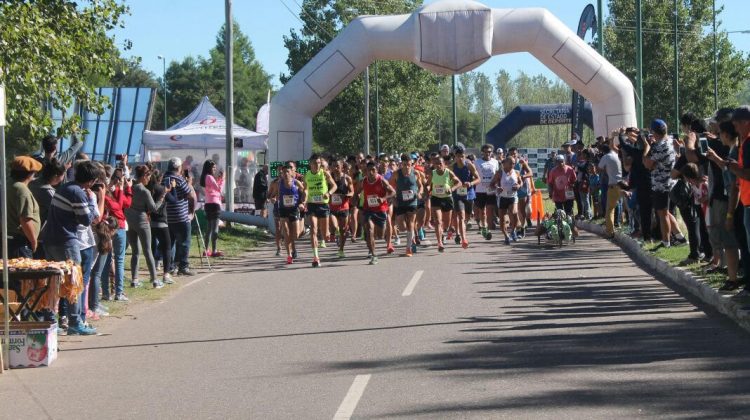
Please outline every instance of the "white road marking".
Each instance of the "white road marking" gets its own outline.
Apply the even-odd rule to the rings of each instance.
[[[354,381],[336,413],[333,418],[335,420],[349,420],[353,414],[364,391],[372,375],[357,375],[354,380]]]
[[[423,270],[418,270],[413,276],[412,278],[404,290],[402,294],[402,297],[410,296],[424,272]]]
[[[215,273],[210,273],[196,279],[188,283],[184,286],[185,288],[193,285],[207,278],[212,276],[217,273],[213,272]]]

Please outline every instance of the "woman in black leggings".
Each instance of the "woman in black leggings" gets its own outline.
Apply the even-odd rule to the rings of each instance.
[[[174,192],[170,191],[168,193],[162,183],[162,177],[160,172],[156,171],[149,186],[152,195],[155,202],[163,200],[163,203],[158,210],[150,215],[150,225],[152,241],[152,249],[154,250],[155,260],[158,261],[160,257],[163,261],[163,283],[168,284],[174,284],[168,269],[171,265],[171,239],[168,228],[167,203],[175,203],[177,200]]]

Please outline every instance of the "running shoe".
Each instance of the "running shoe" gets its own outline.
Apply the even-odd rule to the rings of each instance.
[[[378,262],[378,258],[375,256],[371,256],[370,259],[369,264],[372,265],[376,265]]]
[[[393,246],[391,245],[390,244],[387,248],[387,254],[392,254],[395,250]]]
[[[459,236],[458,233],[455,237],[455,242],[456,244],[460,244],[462,242],[461,239],[462,239],[460,234]]]
[[[446,238],[449,240],[451,240],[452,239],[454,234],[452,230],[448,230],[447,235],[443,235],[448,237]]]
[[[412,253],[416,253],[418,248],[417,245],[418,245],[417,243],[413,243],[411,246],[411,249]]]
[[[467,249],[469,244],[466,240],[463,240],[461,243],[461,245],[463,249]]]
[[[394,242],[396,246],[400,246],[401,245],[401,241],[399,236],[397,235],[395,236],[395,240]]]
[[[160,289],[164,287],[164,283],[163,282],[159,280],[156,280],[152,282],[152,285],[154,289]]]
[[[293,262],[293,257],[291,256],[287,256],[286,264],[292,264]]]
[[[165,273],[163,276],[162,282],[165,284],[174,284],[174,281],[169,273]]]
[[[320,261],[318,257],[314,257],[312,261],[312,267],[320,267]]]
[[[318,243],[319,247],[324,249],[328,246],[326,246],[326,242],[325,240],[322,240],[318,241]]]
[[[223,257],[224,255],[225,254],[221,251],[215,251],[210,255],[213,257]]]
[[[489,241],[490,240],[492,239],[492,232],[488,230],[486,233],[485,238],[485,239]]]
[[[420,228],[418,231],[418,237],[420,241],[424,240],[425,238],[425,233],[424,228]]]
[[[293,250],[292,255],[293,259],[297,259],[298,258],[298,254],[296,250]]]
[[[442,253],[445,249],[443,244],[439,244],[438,247],[438,251]]]
[[[338,258],[345,258],[346,256],[345,257],[345,252],[343,250],[339,250],[337,254]]]
[[[276,256],[280,256],[281,251],[280,248],[277,248],[275,255]]]
[[[506,245],[510,245],[511,244],[511,240],[510,238],[506,236],[504,240],[504,242]]]
[[[518,238],[516,233],[515,231],[511,233],[510,238],[513,242],[517,242],[518,240]]]
[[[413,255],[413,253],[411,249],[407,248],[405,252],[405,256],[408,257],[412,257]]]
[[[97,333],[96,329],[92,327],[86,326],[85,324],[81,324],[76,326],[72,325],[67,329],[67,335],[96,335]]]

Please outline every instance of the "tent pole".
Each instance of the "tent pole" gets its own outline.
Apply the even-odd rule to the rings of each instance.
[[[4,321],[3,332],[6,345],[1,347],[3,355],[2,360],[3,366],[0,366],[0,372],[9,367],[9,333],[10,329],[9,304],[9,283],[8,260],[8,246],[7,205],[6,153],[5,138],[5,90],[4,86],[0,86],[0,182],[2,185],[0,192],[1,231],[2,261],[2,276],[4,291]]]
[[[234,177],[233,171],[234,151],[233,126],[233,30],[232,7],[232,0],[225,0],[226,23],[225,24],[225,44],[226,78],[225,104],[226,120],[226,162],[225,166],[226,170],[224,175],[226,192],[225,190],[226,211],[232,212],[234,205],[233,189]]]

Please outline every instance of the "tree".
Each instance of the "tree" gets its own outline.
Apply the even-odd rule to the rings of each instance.
[[[644,21],[643,52],[644,120],[658,117],[667,121],[672,129],[676,120],[673,90],[674,77],[679,78],[680,114],[690,110],[700,115],[708,116],[714,112],[713,89],[713,35],[703,29],[712,22],[712,0],[680,0],[678,4],[679,72],[674,75],[674,28],[673,2],[643,1],[643,16],[648,18]],[[606,57],[635,83],[635,2],[628,0],[609,0],[610,15],[607,19],[604,33]],[[742,89],[748,77],[748,59],[735,49],[728,39],[726,33],[719,32],[717,37],[719,106],[736,104],[735,94]]]
[[[188,56],[181,61],[169,62],[166,73],[168,126],[172,126],[190,113],[204,96],[208,96],[212,104],[221,112],[226,114],[225,103],[225,79],[226,67],[225,58],[224,27],[223,25],[216,36],[216,46],[210,50],[208,58]],[[234,46],[233,53],[234,99],[234,120],[237,124],[253,130],[258,109],[266,102],[268,92],[271,88],[270,78],[256,58],[252,43],[235,21],[233,29]],[[160,127],[159,122],[163,120],[163,82],[159,80],[161,94],[157,95],[153,120],[156,126]]]
[[[410,63],[394,62],[378,62],[378,78],[380,94],[380,128],[381,150],[389,152],[425,149],[437,141],[438,106],[437,101],[440,78],[425,71]],[[289,52],[287,62],[289,74],[281,75],[281,83],[286,83],[347,24],[358,15],[408,13],[419,5],[422,1],[408,0],[396,0],[385,2],[377,2],[358,0],[304,0],[299,18],[304,24],[300,31],[293,30],[283,40]],[[319,151],[334,151],[340,154],[352,153],[362,149],[362,134],[364,130],[363,103],[364,103],[363,78],[357,78],[316,116],[313,122],[314,148]],[[375,123],[374,88],[373,72],[371,71],[371,129],[371,141],[374,142]]]
[[[148,87],[155,88],[160,85],[153,73],[144,69],[141,65],[141,57],[132,57],[128,59],[120,59],[114,74],[110,80],[109,86],[118,87]]]
[[[50,115],[40,104],[48,102],[56,109],[66,109],[73,104],[74,99],[86,108],[101,113],[107,101],[96,96],[96,81],[113,77],[120,56],[108,31],[122,25],[122,17],[129,9],[115,0],[82,0],[77,2],[61,0],[57,1],[0,1],[0,81],[6,88],[8,122],[10,126],[9,143],[11,150],[22,153],[38,145],[38,139],[51,130],[53,123]],[[79,121],[77,116],[71,116],[63,124],[63,132],[69,132]]]

